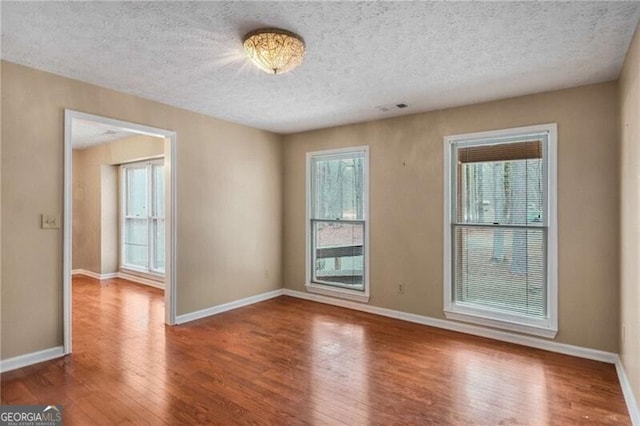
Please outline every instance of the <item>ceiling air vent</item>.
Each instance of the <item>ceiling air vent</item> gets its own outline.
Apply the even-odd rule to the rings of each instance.
[[[396,104],[389,104],[377,106],[374,108],[381,112],[385,112],[394,111],[392,110],[407,108],[409,104],[403,103],[400,103]]]

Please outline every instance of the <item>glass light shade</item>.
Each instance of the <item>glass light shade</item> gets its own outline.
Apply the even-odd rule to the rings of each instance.
[[[305,52],[305,47],[303,39],[299,36],[291,32],[285,30],[271,29],[262,29],[250,32],[244,38],[244,48],[248,56],[259,69],[271,74],[282,74],[290,71],[302,63]]]

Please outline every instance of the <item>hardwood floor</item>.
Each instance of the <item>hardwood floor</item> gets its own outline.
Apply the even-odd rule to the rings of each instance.
[[[100,282],[87,278],[73,278],[73,352],[72,356],[1,374],[1,404],[62,404],[65,425],[110,424],[319,424],[515,425],[578,424],[630,424],[614,366],[428,327],[288,297],[277,298],[181,326],[163,326],[163,294],[158,290],[117,279]]]

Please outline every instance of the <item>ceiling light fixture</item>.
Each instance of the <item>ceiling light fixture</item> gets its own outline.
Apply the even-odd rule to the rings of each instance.
[[[267,28],[253,31],[245,35],[243,42],[245,51],[249,57],[257,67],[266,72],[272,74],[282,74],[290,71],[302,63],[305,52],[305,47],[303,39],[299,36],[291,32],[281,29]]]

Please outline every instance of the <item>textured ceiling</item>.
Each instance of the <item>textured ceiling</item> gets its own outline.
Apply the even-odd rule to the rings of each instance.
[[[74,118],[72,126],[72,149],[83,149],[88,147],[140,135],[138,133],[130,132],[120,128]]]
[[[640,2],[186,2],[1,2],[3,59],[239,123],[280,133],[288,133],[413,113],[616,79],[640,16]],[[242,52],[242,37],[246,32],[263,26],[287,28],[304,37],[308,50],[303,66],[287,74],[273,77],[254,68]],[[376,107],[403,102],[410,106],[403,109]]]

